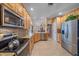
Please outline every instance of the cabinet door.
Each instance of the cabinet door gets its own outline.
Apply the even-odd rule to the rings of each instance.
[[[40,33],[37,33],[36,36],[36,41],[37,43],[40,39]]]
[[[49,34],[47,33],[45,33],[45,40],[49,40],[48,39]]]
[[[26,24],[28,30],[30,27],[30,16],[28,14],[27,17]]]
[[[34,43],[38,42],[37,41],[37,33],[35,33],[34,36]]]
[[[30,23],[30,19],[27,13],[25,13],[24,20],[24,29],[28,29],[27,30],[30,28],[31,24]]]
[[[32,52],[32,50],[34,46],[34,38],[33,35],[30,41],[29,47],[30,55]]]
[[[27,14],[25,10],[24,11],[24,29],[27,29]]]
[[[23,7],[20,3],[4,3],[4,5],[5,5],[9,8],[17,13],[21,16],[24,16],[24,12]]]
[[[32,42],[32,50],[34,46],[34,39],[33,37],[31,44]]]
[[[16,11],[16,3],[4,3],[4,5],[5,5],[9,8],[14,11]]]
[[[29,46],[29,52],[31,55],[32,49],[32,44],[30,39]]]
[[[34,37],[35,36],[34,42],[38,42],[40,39],[40,33],[35,33]]]
[[[25,16],[23,15],[24,11],[23,13],[23,8],[21,4],[17,3],[16,4],[16,12],[21,16]]]
[[[38,33],[38,41],[40,41],[40,33]]]

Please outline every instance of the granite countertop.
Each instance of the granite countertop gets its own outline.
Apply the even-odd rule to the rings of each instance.
[[[31,37],[27,35],[23,37],[20,38],[31,38]]]
[[[49,33],[47,32],[35,32],[38,33]]]
[[[12,56],[17,55],[13,52],[0,52],[0,56]]]
[[[30,39],[34,34],[32,32],[32,34],[24,36],[25,37],[20,37],[23,38],[29,38]]]

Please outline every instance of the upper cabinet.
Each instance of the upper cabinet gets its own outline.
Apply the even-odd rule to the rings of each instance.
[[[10,9],[14,11],[16,11],[16,3],[4,3],[4,5],[8,7]]]
[[[31,18],[28,13],[24,7],[21,3],[6,3],[2,4],[4,5],[8,8],[12,10],[12,11],[16,13],[22,17],[23,17],[24,21],[23,19],[24,26],[24,29],[28,30],[31,25]]]
[[[9,8],[17,13],[21,16],[25,15],[24,14],[23,10],[24,6],[23,8],[22,4],[16,3],[4,3],[4,5],[5,5]]]
[[[16,4],[16,11],[20,16],[24,16],[24,6],[23,8],[22,4],[20,4],[16,3],[15,6]],[[25,11],[25,13],[26,13],[26,12]]]
[[[24,11],[24,29],[28,29],[27,27],[28,21],[27,23],[28,18],[27,20],[27,14],[25,9],[23,9]]]
[[[27,28],[29,29],[32,23],[31,20],[31,18],[28,14],[27,17]]]

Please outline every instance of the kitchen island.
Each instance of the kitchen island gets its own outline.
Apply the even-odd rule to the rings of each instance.
[[[35,42],[42,41],[47,41],[49,36],[49,33],[47,32],[36,32],[35,35]]]

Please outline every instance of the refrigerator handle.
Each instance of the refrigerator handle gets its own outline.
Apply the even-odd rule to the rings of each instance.
[[[68,23],[67,25],[67,39],[68,37],[69,32],[68,27]]]
[[[68,28],[68,24],[67,23],[66,33],[65,34],[65,38],[68,39],[69,32]]]

